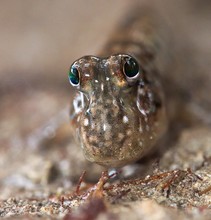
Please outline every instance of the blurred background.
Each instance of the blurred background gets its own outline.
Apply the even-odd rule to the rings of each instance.
[[[169,23],[174,35],[184,44],[188,42],[195,46],[193,51],[197,51],[197,58],[200,68],[198,79],[208,88],[210,82],[209,67],[211,60],[210,28],[211,8],[209,1],[189,0],[185,1],[153,0],[148,1],[144,0],[136,1],[119,0],[113,1],[80,0],[76,1],[70,0],[57,1],[53,0],[23,0],[15,1],[9,0],[0,2],[0,111],[0,186],[18,185],[20,187],[33,187],[35,183],[48,183],[52,172],[67,177],[74,176],[71,172],[71,165],[70,158],[73,153],[70,147],[64,148],[63,143],[43,144],[49,150],[37,149],[43,132],[53,136],[53,131],[46,129],[47,125],[62,112],[62,120],[68,122],[68,106],[73,95],[73,91],[68,81],[67,75],[70,64],[76,59],[84,55],[95,54],[101,49],[115,28],[135,2],[141,4],[147,4],[151,7],[156,8]],[[80,168],[76,176],[80,174],[82,168],[87,166],[86,162],[76,165]],[[5,198],[11,193],[5,190],[1,197]],[[71,144],[72,138],[70,133],[69,142]],[[74,164],[78,158],[73,159]],[[52,154],[53,145],[55,148]]]

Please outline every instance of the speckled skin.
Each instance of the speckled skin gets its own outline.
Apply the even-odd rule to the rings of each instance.
[[[91,161],[107,167],[119,167],[136,161],[146,154],[155,144],[158,140],[165,132],[167,123],[164,97],[159,77],[159,68],[156,64],[156,55],[159,50],[159,41],[151,32],[153,24],[143,16],[136,16],[121,26],[112,37],[112,41],[108,42],[105,48],[101,54],[107,54],[107,56],[98,57],[92,56],[85,56],[75,61],[72,65],[78,69],[80,77],[80,84],[77,86],[78,92],[73,102],[73,107],[71,111],[71,123],[74,128],[86,158]],[[133,56],[138,61],[140,68],[140,74],[133,80],[128,79],[124,73],[123,69],[125,56]]]

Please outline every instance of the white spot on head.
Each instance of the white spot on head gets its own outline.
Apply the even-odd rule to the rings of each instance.
[[[77,117],[77,122],[81,121],[80,120],[80,116]]]
[[[105,84],[101,83],[101,91],[104,91],[104,85]]]
[[[148,116],[146,114],[146,112],[140,105],[139,100],[138,102],[138,99],[136,103],[139,110],[144,116]]]
[[[110,140],[111,138],[111,126],[107,123],[106,122],[103,126],[103,129],[105,133],[104,132],[104,136],[105,140]]]
[[[113,105],[117,106],[117,102],[114,98],[112,102],[113,104]]]
[[[89,125],[89,121],[86,117],[84,120],[84,126],[88,126]]]
[[[107,128],[106,124],[103,124],[103,130],[106,131],[106,126]]]
[[[94,83],[98,83],[100,81],[96,80],[93,80],[96,82]]]
[[[123,116],[123,123],[127,123],[129,120],[127,116]]]
[[[109,81],[111,79],[108,77],[106,77],[106,81]]]
[[[91,65],[89,63],[85,63],[84,66],[85,67],[89,67]]]

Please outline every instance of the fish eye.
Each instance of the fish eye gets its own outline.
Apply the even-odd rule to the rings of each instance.
[[[80,78],[78,69],[74,66],[72,65],[70,68],[68,75],[69,79],[70,82],[72,86],[78,86],[80,81]]]
[[[135,58],[128,56],[126,58],[125,56],[124,62],[123,71],[126,77],[130,79],[135,77],[139,75],[140,69],[139,65]]]

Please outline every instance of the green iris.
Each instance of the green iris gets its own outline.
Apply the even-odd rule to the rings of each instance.
[[[68,76],[69,76],[69,80],[72,85],[75,86],[73,85],[78,85],[79,83],[79,73],[76,67],[72,66],[71,66]]]
[[[127,77],[132,78],[130,77],[135,77],[139,72],[139,65],[135,59],[134,58],[130,58],[126,60],[124,66],[124,72]]]

